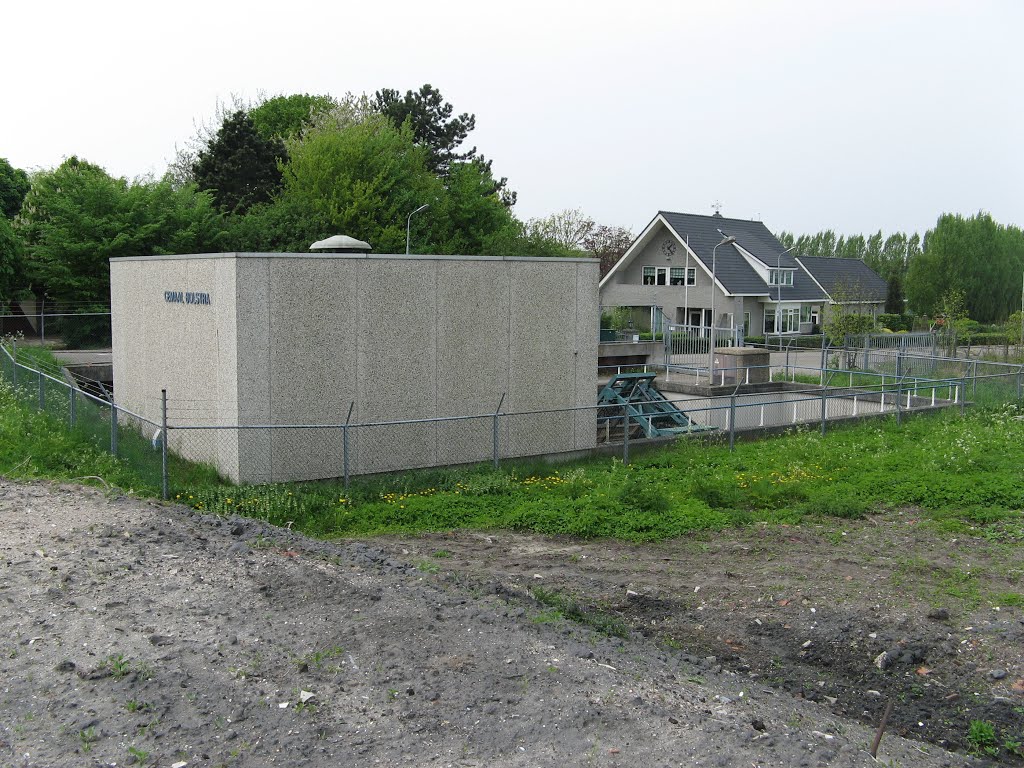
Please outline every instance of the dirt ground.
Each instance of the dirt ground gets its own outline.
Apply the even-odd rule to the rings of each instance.
[[[320,766],[406,765],[485,766],[877,766],[867,750],[886,702],[895,704],[878,756],[884,766],[955,766],[979,763],[962,753],[969,719],[1021,729],[1023,624],[1019,607],[991,606],[984,590],[1012,591],[1022,564],[1005,543],[933,539],[904,516],[833,528],[765,528],[644,546],[472,533],[327,544],[247,519],[213,519],[183,509],[66,486],[15,484],[0,482],[0,766]],[[551,595],[572,596],[579,610],[551,609]],[[618,628],[623,637],[594,630],[592,624]]]

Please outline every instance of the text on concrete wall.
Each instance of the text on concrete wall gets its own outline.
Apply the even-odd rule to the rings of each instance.
[[[208,305],[212,304],[210,293],[199,292],[164,291],[164,298],[167,303],[180,303],[187,304]]]

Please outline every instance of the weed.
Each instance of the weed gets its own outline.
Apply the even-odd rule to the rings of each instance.
[[[143,765],[147,762],[150,756],[149,752],[137,748],[133,746],[129,746],[127,751],[131,757],[133,757],[138,764]]]
[[[629,629],[627,624],[618,618],[597,610],[590,609],[581,605],[574,600],[561,594],[538,587],[531,590],[533,597],[540,603],[554,609],[560,616],[590,627],[604,634],[625,638],[629,637]]]
[[[295,664],[300,667],[314,668],[322,666],[326,661],[340,657],[344,654],[344,649],[340,646],[331,646],[305,655],[294,660]]]
[[[441,549],[434,552],[432,556],[439,559],[449,558],[453,555],[448,550]]]
[[[91,751],[92,745],[99,740],[99,736],[96,731],[95,727],[91,726],[85,729],[79,731],[79,739],[82,751],[87,753]]]
[[[134,699],[130,699],[125,704],[125,710],[131,713],[142,712],[149,710],[149,705],[145,702]]]
[[[439,572],[440,566],[437,564],[427,560],[417,560],[414,566],[421,572],[433,574]]]
[[[105,660],[104,664],[114,679],[121,679],[131,672],[131,665],[129,660],[121,654],[115,654],[110,656]]]
[[[967,740],[970,753],[977,756],[996,757],[999,752],[999,748],[995,728],[992,723],[982,720],[972,720],[968,731]]]
[[[542,611],[532,617],[531,622],[538,624],[554,623],[563,619],[563,617],[560,611],[556,609],[550,609],[548,610]]]

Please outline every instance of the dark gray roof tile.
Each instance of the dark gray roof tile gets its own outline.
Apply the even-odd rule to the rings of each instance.
[[[781,296],[781,301],[811,301],[827,299],[826,295],[799,266],[791,254],[780,255],[785,249],[762,222],[722,217],[658,211],[661,216],[690,247],[706,266],[711,271],[714,246],[722,240],[722,234],[736,237],[736,243],[766,265],[796,269],[793,286],[769,286],[750,265],[740,252],[731,245],[718,248],[714,261],[714,273],[730,294],[768,296],[773,298]]]
[[[858,258],[802,257],[798,259],[804,267],[830,295],[833,301],[842,303],[851,302],[884,302],[887,294],[887,282]]]

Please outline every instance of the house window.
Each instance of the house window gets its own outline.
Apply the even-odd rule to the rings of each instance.
[[[810,305],[802,305],[800,312],[800,323],[811,323],[811,309]]]
[[[668,284],[669,280],[669,268],[665,267],[643,266],[643,285],[658,285],[663,286]]]
[[[691,286],[696,284],[696,268],[671,267],[670,270],[670,285],[677,286],[684,285]]]
[[[780,333],[793,333],[799,331],[799,326],[800,308],[782,309],[781,316]]]
[[[799,326],[801,309],[795,308],[786,308],[779,311],[772,309],[765,309],[764,314],[764,334],[777,333],[795,333],[799,331]]]
[[[744,312],[743,317],[744,318],[742,330],[745,335],[749,333],[750,329],[750,312]]]
[[[769,285],[792,286],[794,278],[794,270],[790,269],[769,269]]]

